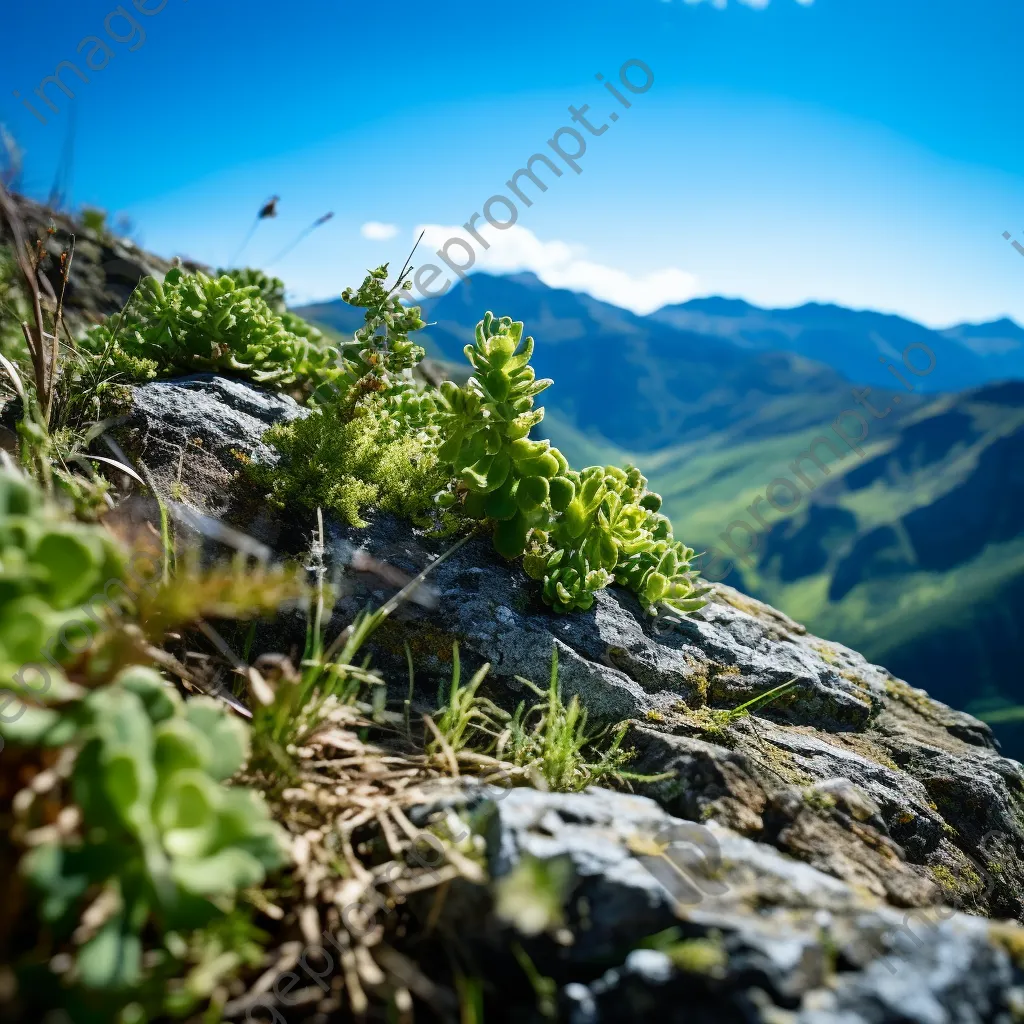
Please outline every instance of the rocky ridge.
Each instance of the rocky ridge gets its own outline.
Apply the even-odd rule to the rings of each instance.
[[[593,790],[572,797],[526,789],[494,791],[466,781],[458,797],[438,797],[483,817],[491,882],[485,891],[450,900],[437,926],[494,944],[499,886],[526,861],[567,865],[562,905],[574,944],[538,938],[545,971],[557,980],[559,1005],[573,1022],[614,1021],[653,1009],[671,1020],[828,1021],[1011,1022],[1024,1008],[1024,931],[985,919],[1017,919],[1024,911],[1024,769],[1000,755],[987,725],[935,701],[844,647],[813,636],[782,613],[717,584],[705,609],[683,620],[647,620],[631,596],[614,589],[601,592],[591,611],[566,617],[550,613],[521,569],[495,555],[489,542],[473,539],[435,569],[421,600],[407,604],[373,640],[374,662],[404,691],[406,642],[413,653],[418,691],[431,696],[451,673],[452,643],[457,641],[466,667],[490,663],[490,695],[511,707],[527,693],[517,676],[543,683],[556,647],[566,694],[577,693],[595,720],[629,720],[634,771],[671,776],[637,786],[637,796]],[[292,400],[235,381],[205,375],[135,388],[133,410],[116,433],[128,456],[143,463],[164,495],[283,554],[300,554],[308,544],[314,517],[301,510],[273,513],[245,481],[244,462],[274,458],[260,437],[271,423],[304,414]],[[327,521],[328,557],[341,597],[334,612],[339,628],[369,602],[380,603],[444,551],[447,544],[382,515],[361,531]],[[792,680],[786,695],[749,714],[729,714],[751,699]],[[645,938],[669,928],[678,929],[669,948],[641,948]],[[262,643],[288,643],[285,623]],[[426,805],[416,811],[424,821],[438,808]]]

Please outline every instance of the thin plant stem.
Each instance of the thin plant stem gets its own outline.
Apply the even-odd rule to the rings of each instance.
[[[67,283],[75,251],[75,237],[72,234],[70,248],[62,268],[62,284],[55,317],[51,346],[49,369],[49,387],[43,412],[44,421],[48,427],[50,423],[59,359],[59,336],[63,321],[64,301]]]

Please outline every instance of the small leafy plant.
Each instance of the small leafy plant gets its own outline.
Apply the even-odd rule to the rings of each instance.
[[[423,356],[423,349],[409,340],[409,334],[423,326],[418,308],[402,306],[397,293],[403,286],[403,278],[391,289],[386,285],[387,265],[370,272],[359,289],[344,292],[346,301],[366,309],[364,326],[355,332],[354,340],[340,355],[338,376],[318,389],[314,396],[316,405],[308,417],[272,428],[265,437],[283,457],[279,467],[252,467],[252,474],[279,508],[294,502],[311,509],[319,507],[332,510],[354,526],[366,526],[362,512],[373,506],[425,525],[433,508],[433,495],[447,484],[449,475],[437,457],[439,443],[435,396],[412,379],[411,370]]]
[[[523,701],[511,715],[477,692],[491,666],[483,665],[466,685],[461,684],[461,669],[457,644],[454,650],[452,682],[434,717],[436,737],[427,747],[427,753],[458,755],[469,749],[482,761],[515,766],[524,776],[542,779],[542,785],[556,792],[577,792],[591,785],[645,778],[624,771],[633,753],[621,747],[629,724],[588,729],[588,715],[575,694],[566,706],[559,687],[557,649],[553,649],[548,689],[544,691],[523,677],[516,678],[542,699],[528,708]]]
[[[720,729],[733,725],[741,719],[758,711],[762,710],[800,686],[794,678],[752,698],[732,709],[711,710],[709,713],[712,720]]]
[[[0,674],[6,687],[18,694],[26,691],[25,675],[30,676],[33,688],[41,685],[37,675],[21,670],[21,666],[45,664],[66,658],[84,639],[91,641],[93,631],[104,624],[97,622],[92,600],[99,594],[101,609],[111,594],[116,598],[124,570],[122,557],[110,534],[101,527],[65,519],[55,507],[44,501],[37,488],[14,469],[0,469],[0,614]]]
[[[527,709],[524,702],[519,705],[498,745],[499,753],[507,749],[517,765],[537,770],[552,790],[562,792],[575,792],[606,781],[619,782],[638,777],[623,770],[633,754],[621,747],[628,727],[627,723],[591,730],[587,726],[588,714],[574,694],[567,706],[563,701],[558,680],[558,657],[556,648],[552,650],[551,673],[546,693],[520,677],[520,681],[544,699]]]
[[[490,736],[491,740],[483,743],[486,748],[497,743],[500,731],[499,723],[505,714],[488,699],[477,695],[478,691],[491,667],[488,663],[481,666],[466,685],[461,684],[461,661],[457,642],[453,647],[453,664],[452,677],[447,694],[439,693],[436,727],[439,734],[427,747],[428,753],[434,753],[442,749],[442,741],[454,753],[458,753],[473,743],[478,750],[484,737]]]
[[[217,278],[173,268],[162,281],[149,277],[142,280],[122,313],[88,330],[81,347],[130,379],[143,380],[206,371],[240,374],[258,383],[307,393],[340,375],[332,354],[318,331],[290,314],[288,324],[263,298],[264,283],[241,284],[227,274]]]
[[[80,835],[36,846],[22,861],[22,870],[41,895],[41,916],[66,938],[74,931],[79,941],[73,972],[76,981],[88,989],[127,990],[139,985],[143,976],[143,932],[153,928],[160,936],[203,927],[228,912],[239,890],[262,883],[267,873],[284,863],[284,838],[260,797],[250,790],[223,785],[244,764],[248,754],[248,728],[213,700],[198,697],[185,703],[154,671],[136,666],[59,711],[48,709],[38,742],[77,750],[70,792],[86,826]]]

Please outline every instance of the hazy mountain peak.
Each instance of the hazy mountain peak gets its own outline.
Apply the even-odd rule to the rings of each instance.
[[[663,309],[684,309],[711,315],[731,317],[742,316],[750,312],[763,312],[760,308],[742,299],[719,296],[707,296],[693,299],[681,304],[663,307]],[[652,315],[656,316],[659,311]]]
[[[426,318],[434,325],[428,333],[440,349],[457,355],[468,338],[482,309],[524,320],[528,331],[549,344],[589,340],[588,351],[647,345],[642,339],[654,338],[670,352],[717,351],[719,359],[753,359],[759,354],[786,352],[829,367],[851,381],[885,389],[911,387],[915,392],[959,391],[999,380],[1024,379],[1024,329],[1008,318],[935,330],[896,314],[847,308],[833,303],[811,302],[788,309],[764,309],[739,298],[708,295],[641,316],[582,292],[548,286],[531,271],[507,275],[478,272],[443,295],[422,303]],[[336,303],[307,307],[304,315],[344,331],[353,319],[351,307]],[[638,350],[632,358],[644,361]]]

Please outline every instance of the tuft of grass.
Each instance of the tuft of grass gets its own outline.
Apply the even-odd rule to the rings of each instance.
[[[370,637],[423,582],[429,573],[463,546],[470,538],[465,536],[436,559],[394,596],[377,609],[364,611],[329,644],[325,644],[326,596],[323,580],[323,519],[318,515],[319,533],[312,552],[311,569],[316,577],[316,587],[308,618],[306,645],[299,670],[284,674],[264,700],[256,702],[253,712],[253,740],[257,756],[289,772],[293,766],[289,749],[302,742],[321,722],[329,706],[355,706],[368,686],[376,692],[368,709],[375,722],[388,719],[380,699],[385,680],[359,655]],[[394,718],[407,723],[411,701],[412,667],[410,659],[410,695],[403,716]],[[459,702],[457,675],[453,680],[453,700]]]
[[[475,673],[467,685],[460,685],[461,665],[458,643],[453,644],[453,662],[452,677],[446,703],[443,692],[439,692],[438,701],[441,708],[436,723],[437,734],[427,748],[428,753],[435,753],[447,747],[454,753],[458,753],[475,741],[475,747],[486,753],[496,745],[499,737],[501,717],[504,713],[488,699],[476,695],[490,668],[487,662]],[[481,743],[483,735],[489,738]]]
[[[484,1024],[484,981],[481,977],[468,975],[456,970],[455,975],[455,981],[459,1012],[459,1024]]]
[[[648,778],[625,772],[624,767],[633,754],[621,747],[629,723],[588,730],[588,713],[574,694],[567,706],[562,698],[558,680],[558,663],[557,648],[553,648],[549,683],[546,693],[522,677],[516,677],[544,699],[528,709],[522,702],[512,717],[499,745],[500,753],[507,750],[513,763],[523,767],[554,791],[575,792],[606,781],[618,783]]]
[[[538,1012],[543,1019],[550,1021],[558,1021],[558,986],[554,979],[541,973],[518,941],[511,945],[513,954],[535,993]]]
[[[427,723],[436,736],[426,748],[432,757],[444,756],[453,768],[461,755],[479,768],[493,767],[499,779],[527,778],[539,787],[558,792],[578,792],[594,784],[621,784],[631,781],[654,781],[665,776],[638,775],[624,770],[633,753],[621,748],[629,723],[590,729],[587,712],[575,694],[566,705],[559,686],[557,649],[553,650],[549,683],[545,691],[523,677],[516,678],[542,699],[531,706],[522,701],[512,715],[478,693],[490,665],[483,666],[466,686],[460,685],[461,668],[458,646],[454,648],[452,683],[447,696],[439,695],[440,707],[434,719],[428,716]]]

